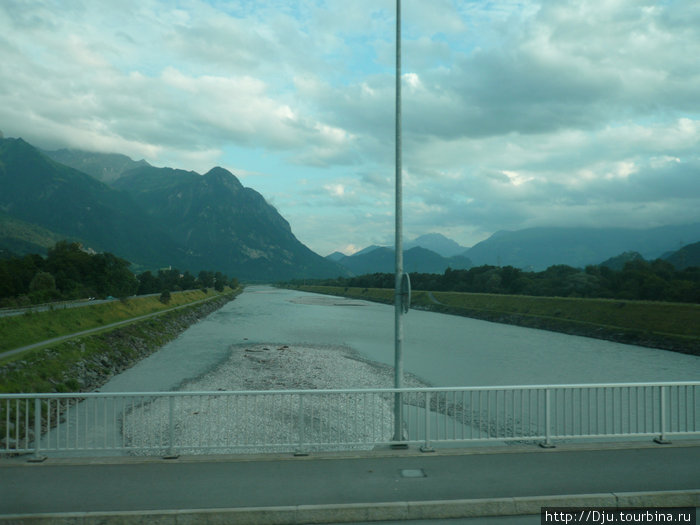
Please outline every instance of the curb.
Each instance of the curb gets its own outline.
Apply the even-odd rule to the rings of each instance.
[[[691,490],[644,492],[588,494],[432,501],[310,505],[221,509],[100,512],[90,512],[0,516],[0,524],[15,525],[49,525],[59,523],[63,525],[136,525],[155,523],[162,525],[180,525],[215,524],[276,525],[336,523],[394,520],[415,520],[524,515],[540,514],[542,507],[604,507],[609,509],[640,507],[700,507],[700,488]]]

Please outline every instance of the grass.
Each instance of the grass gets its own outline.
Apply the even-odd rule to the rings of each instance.
[[[6,365],[14,361],[22,365],[3,374],[0,368],[0,393],[35,392],[79,392],[81,385],[71,372],[76,363],[89,361],[92,357],[108,353],[123,359],[132,359],[133,350],[127,346],[107,340],[106,333],[62,342],[43,350],[30,350],[17,356],[13,356],[0,363]],[[158,337],[157,331],[129,325],[124,331],[125,335],[132,332],[149,344],[157,343],[150,340]],[[128,337],[121,337],[125,342]]]
[[[627,301],[602,299],[519,296],[488,294],[473,294],[450,292],[433,292],[434,299],[448,306],[510,314],[515,314],[573,321],[607,327],[629,329],[669,334],[700,337],[700,305],[686,303],[671,303],[644,301]],[[420,297],[421,304],[425,304],[426,298]]]
[[[118,370],[125,369],[174,338],[191,322],[191,317],[187,321],[188,312],[201,308],[200,299],[226,296],[230,299],[241,292],[240,288],[222,293],[185,292],[173,295],[173,301],[168,305],[155,305],[149,300],[158,298],[140,298],[129,302],[137,303],[128,310],[124,310],[124,304],[108,303],[94,307],[111,307],[118,312],[106,313],[104,308],[97,308],[88,316],[94,321],[103,317],[112,321],[129,313],[133,317],[145,314],[154,309],[164,310],[178,304],[185,306],[181,309],[166,311],[161,315],[122,325],[112,330],[102,330],[86,336],[72,338],[41,348],[32,349],[0,360],[0,393],[35,392],[78,392],[90,386],[81,383],[80,379],[90,375],[94,378],[106,377]],[[45,312],[50,315],[58,312]]]
[[[491,294],[413,291],[412,296],[412,305],[419,308],[501,322],[639,344],[697,354],[700,347],[700,305],[687,303],[674,303],[604,299],[547,297]],[[351,297],[393,304],[394,289],[325,287],[321,286],[305,286],[299,288],[306,291]]]
[[[207,294],[201,290],[189,290],[181,292],[172,293],[170,302],[166,304],[161,303],[158,296],[141,297],[74,308],[60,308],[39,312],[28,311],[27,313],[15,316],[0,317],[0,352],[10,350],[42,341],[99,327],[183,305],[220,295],[211,289]]]

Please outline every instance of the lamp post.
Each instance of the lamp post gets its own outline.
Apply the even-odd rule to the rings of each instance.
[[[401,125],[402,120],[401,103],[401,0],[396,0],[396,51],[395,140],[395,299],[395,376],[394,387],[398,389],[403,387],[403,326],[402,319],[406,298],[402,291],[404,278],[403,265],[402,232],[402,148]],[[398,444],[403,441],[403,430],[402,395],[397,392],[394,396],[394,432],[393,441]]]

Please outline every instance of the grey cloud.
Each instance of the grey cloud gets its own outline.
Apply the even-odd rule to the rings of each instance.
[[[386,173],[383,174],[375,172],[367,172],[361,174],[360,179],[362,183],[387,191],[393,189],[394,185],[393,178]]]
[[[700,162],[696,158],[689,162],[671,162],[660,168],[654,168],[647,165],[626,177],[620,177],[612,179],[600,179],[591,184],[586,186],[585,192],[586,202],[652,203],[666,200],[675,202],[696,200],[700,198],[700,187],[698,183],[700,175]]]
[[[419,234],[445,227],[458,231],[483,232],[556,221],[648,220],[689,216],[698,199],[698,116],[700,112],[700,10],[695,1],[582,3],[573,1],[405,2],[404,73],[415,75],[404,82],[404,137],[405,197],[411,213],[405,220]],[[162,1],[133,2],[125,7],[96,7],[95,3],[66,2],[71,16],[44,2],[2,2],[0,14],[0,122],[6,135],[21,133],[51,146],[89,144],[142,157],[146,151],[164,158],[212,157],[227,144],[262,149],[288,163],[322,167],[347,188],[343,198],[323,193],[323,181],[305,198],[280,194],[280,207],[293,218],[309,215],[295,206],[321,209],[327,215],[341,202],[345,218],[337,219],[338,229],[353,213],[353,235],[383,235],[393,222],[382,214],[393,184],[394,149],[393,0],[357,0],[343,5],[317,1],[214,4],[196,1],[174,7]],[[310,218],[294,228],[323,236]],[[634,167],[623,177],[619,166]]]

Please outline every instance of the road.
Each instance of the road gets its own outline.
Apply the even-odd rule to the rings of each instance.
[[[35,305],[24,308],[12,309],[0,309],[0,317],[8,317],[20,315],[30,312],[40,312],[54,309],[54,310],[83,307],[115,301],[119,299],[111,298],[113,299],[91,300],[85,299],[72,301]],[[137,297],[145,297],[143,296],[134,296]],[[153,296],[157,294],[149,294]]]
[[[443,450],[435,453],[383,450],[356,456],[328,454],[297,458],[283,455],[257,456],[188,457],[172,460],[132,458],[90,460],[51,459],[39,464],[31,464],[20,458],[0,460],[0,515],[45,513],[138,511],[147,512],[200,509],[228,509],[265,508],[274,512],[314,512],[299,505],[324,506],[330,517],[347,516],[347,512],[368,508],[384,513],[385,519],[396,519],[385,512],[423,512],[422,518],[449,518],[443,513],[455,511],[457,500],[486,500],[488,511],[498,513],[518,500],[521,504],[563,506],[573,502],[579,505],[624,504],[624,493],[694,490],[688,506],[700,506],[700,445],[696,442],[667,445],[645,444],[623,449],[620,445],[570,445],[548,450],[533,447],[506,447],[501,449]],[[659,506],[678,503],[667,493],[653,499],[635,500],[643,505]],[[468,508],[478,513],[477,501]],[[593,499],[583,499],[586,494],[600,495]],[[576,495],[574,499],[561,499],[561,495]]]

